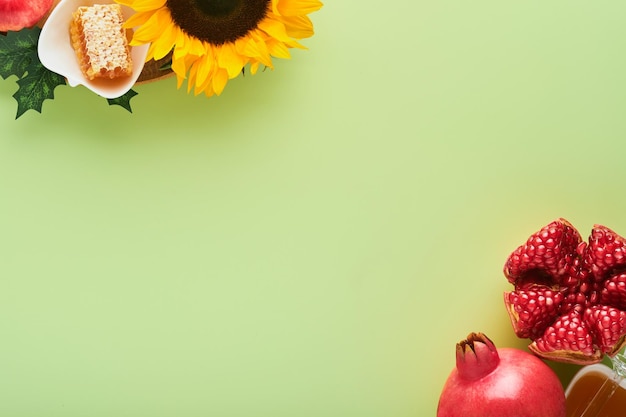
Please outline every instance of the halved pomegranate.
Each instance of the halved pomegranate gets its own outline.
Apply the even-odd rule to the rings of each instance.
[[[566,220],[561,218],[552,222],[531,236],[509,256],[504,267],[504,273],[509,282],[515,286],[514,291],[504,293],[504,299],[514,330],[518,337],[531,339],[530,350],[543,358],[578,364],[587,364],[601,361],[604,355],[613,356],[626,345],[626,240],[605,226],[595,225],[587,242],[583,241],[577,230]]]

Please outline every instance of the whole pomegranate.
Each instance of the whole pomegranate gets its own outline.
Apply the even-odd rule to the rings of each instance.
[[[0,0],[0,32],[14,31],[18,31],[24,28],[28,28],[33,26],[49,12],[53,6],[54,0]]]
[[[514,285],[514,291],[504,293],[504,300],[515,332],[520,338],[531,338],[530,350],[541,357],[558,361],[580,364],[600,362],[605,354],[612,357],[626,344],[626,240],[608,228],[601,225],[595,225],[587,242],[583,242],[579,232],[566,220],[561,218],[552,222],[531,236],[509,256],[504,267],[504,273],[509,282]]]
[[[559,379],[549,366],[536,356],[518,349],[508,348],[497,349],[491,340],[481,333],[470,333],[467,338],[456,345],[456,367],[447,379],[440,397],[436,417],[566,417],[565,393]]]

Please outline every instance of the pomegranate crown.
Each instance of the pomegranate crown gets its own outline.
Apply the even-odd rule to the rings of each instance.
[[[489,374],[496,369],[500,360],[497,350],[493,342],[487,336],[482,333],[470,333],[465,340],[460,341],[456,346],[456,366],[460,377],[466,380],[475,380],[483,377]]]
[[[541,357],[562,362],[585,364],[600,362],[605,355],[612,357],[626,345],[626,240],[611,229],[595,224],[587,242],[583,241],[580,234],[567,220],[561,218],[552,222],[530,236],[525,243],[513,251],[504,264],[504,275],[515,288],[504,294],[504,300],[514,331],[518,337],[531,339],[530,350]]]

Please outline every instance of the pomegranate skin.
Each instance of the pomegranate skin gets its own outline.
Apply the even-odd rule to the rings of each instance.
[[[532,354],[513,348],[499,348],[498,352],[500,359],[498,366],[490,373],[476,380],[468,380],[460,377],[456,368],[452,371],[445,384],[441,394],[437,411],[437,417],[566,417],[565,395],[561,382],[551,368],[540,359]]]
[[[34,26],[46,13],[50,11],[53,5],[53,0],[0,0],[0,32],[17,31]]]

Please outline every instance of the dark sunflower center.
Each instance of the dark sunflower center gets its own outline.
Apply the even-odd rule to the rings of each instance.
[[[166,5],[170,12],[174,23],[189,35],[214,45],[220,45],[228,42],[232,42],[244,36],[257,27],[260,22],[265,18],[270,6],[270,0],[167,0]]]
[[[231,13],[240,5],[241,1],[239,0],[197,0],[196,3],[201,11],[210,16],[220,17],[225,16]]]

